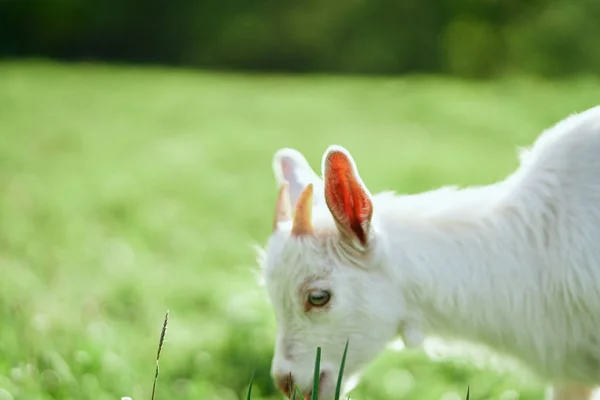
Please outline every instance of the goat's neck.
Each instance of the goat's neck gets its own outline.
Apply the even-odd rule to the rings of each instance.
[[[383,226],[388,241],[391,257],[391,265],[409,310],[417,310],[417,322],[426,335],[431,335],[477,341],[497,347],[513,338],[509,327],[514,327],[522,307],[529,301],[527,291],[528,282],[535,282],[535,270],[523,268],[528,261],[521,249],[524,240],[513,228],[517,222],[514,216],[498,211],[477,216],[472,213],[451,213],[434,217],[400,216],[383,217],[386,222]]]

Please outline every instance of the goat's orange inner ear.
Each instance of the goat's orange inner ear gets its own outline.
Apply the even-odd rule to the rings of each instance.
[[[366,245],[367,239],[367,230],[373,211],[372,204],[368,195],[363,188],[361,183],[355,175],[352,164],[346,155],[341,152],[337,151],[331,153],[327,159],[325,175],[325,194],[326,202],[329,208],[337,222],[344,229],[355,234],[361,244]]]

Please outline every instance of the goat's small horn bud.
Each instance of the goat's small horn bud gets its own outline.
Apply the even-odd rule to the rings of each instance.
[[[298,200],[295,210],[292,229],[292,235],[296,236],[309,235],[313,233],[312,218],[313,196],[313,185],[311,182],[302,192]]]
[[[288,186],[288,182],[284,181],[280,187],[276,203],[275,210],[275,214],[273,224],[273,231],[276,231],[279,223],[291,220],[291,206]]]

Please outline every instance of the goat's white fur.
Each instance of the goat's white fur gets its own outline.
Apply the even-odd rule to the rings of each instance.
[[[461,189],[448,187],[412,195],[397,195],[389,191],[371,196],[374,210],[367,253],[361,253],[343,241],[323,198],[323,183],[298,151],[284,148],[273,157],[277,182],[288,181],[295,200],[306,183],[316,184],[313,216],[314,236],[298,238],[290,236],[290,223],[281,224],[269,239],[262,262],[268,291],[277,321],[278,330],[272,369],[274,374],[291,372],[300,389],[311,386],[316,346],[322,346],[322,368],[328,372],[322,384],[322,394],[330,398],[346,338],[350,340],[346,368],[346,375],[358,374],[398,333],[408,346],[417,346],[430,335],[479,343],[520,360],[552,385],[554,399],[588,399],[588,395],[567,394],[568,386],[591,387],[600,384],[600,106],[570,116],[541,134],[530,149],[521,151],[519,169],[502,181],[486,186]],[[307,277],[315,278],[312,286],[330,289],[333,293],[330,308],[305,314],[302,306],[304,293],[299,287]],[[283,173],[280,166],[285,157],[291,166]]]

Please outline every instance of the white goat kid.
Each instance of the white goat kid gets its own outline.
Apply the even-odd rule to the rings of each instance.
[[[322,159],[322,180],[310,167],[304,157],[294,149],[281,149],[275,154],[273,167],[280,187],[273,230],[262,259],[267,286],[278,328],[271,373],[282,391],[288,394],[292,385],[297,385],[307,397],[312,385],[316,346],[322,346],[320,399],[332,399],[344,345],[349,340],[345,376],[355,376],[399,334],[408,348],[418,346],[429,335],[478,343],[522,361],[549,383],[551,399],[591,399],[593,387],[600,383],[600,106],[569,117],[542,133],[530,150],[521,152],[521,166],[506,179],[492,185],[462,189],[444,188],[419,194],[401,196],[386,192],[372,196],[360,177],[350,152],[339,146],[329,146]]]

